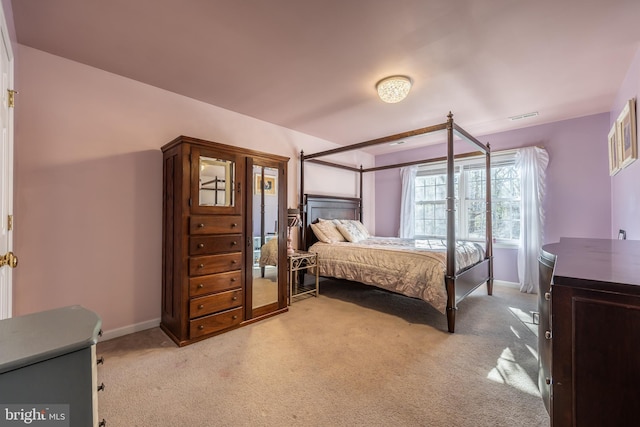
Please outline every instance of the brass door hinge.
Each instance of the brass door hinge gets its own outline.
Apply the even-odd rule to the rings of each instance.
[[[9,231],[13,230],[13,215],[8,215],[8,231]]]
[[[15,106],[15,94],[19,93],[18,92],[18,91],[7,89],[8,95],[8,107],[10,108],[14,108]]]

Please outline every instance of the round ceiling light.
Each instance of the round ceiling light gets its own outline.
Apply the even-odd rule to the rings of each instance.
[[[403,76],[390,76],[379,81],[376,85],[377,92],[381,100],[387,103],[396,103],[402,101],[408,94],[411,88],[412,83],[409,77]]]

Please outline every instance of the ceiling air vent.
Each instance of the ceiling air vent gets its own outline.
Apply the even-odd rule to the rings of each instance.
[[[509,120],[514,121],[535,117],[539,115],[539,113],[537,112],[529,112],[531,113],[527,113],[519,115],[509,117]]]

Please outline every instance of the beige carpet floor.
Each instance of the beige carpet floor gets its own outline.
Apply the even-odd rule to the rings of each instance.
[[[181,348],[177,347],[157,328],[99,343],[96,351],[106,362],[98,368],[98,380],[107,386],[99,396],[99,413],[109,426],[269,426],[549,426],[549,419],[537,390],[537,339],[530,312],[536,308],[537,296],[521,293],[513,287],[496,285],[492,297],[483,286],[459,305],[455,335],[447,333],[446,317],[422,302],[361,285],[342,282],[324,281],[321,285],[321,296],[296,300],[287,313]]]

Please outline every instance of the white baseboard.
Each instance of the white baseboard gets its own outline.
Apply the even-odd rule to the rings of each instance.
[[[156,318],[151,320],[115,329],[104,331],[100,341],[104,341],[116,338],[122,336],[152,328],[159,326],[160,322],[160,318]]]
[[[505,281],[501,280],[495,280],[494,278],[494,284],[497,284],[501,286],[511,287],[513,288],[520,289],[520,284],[516,282]]]

